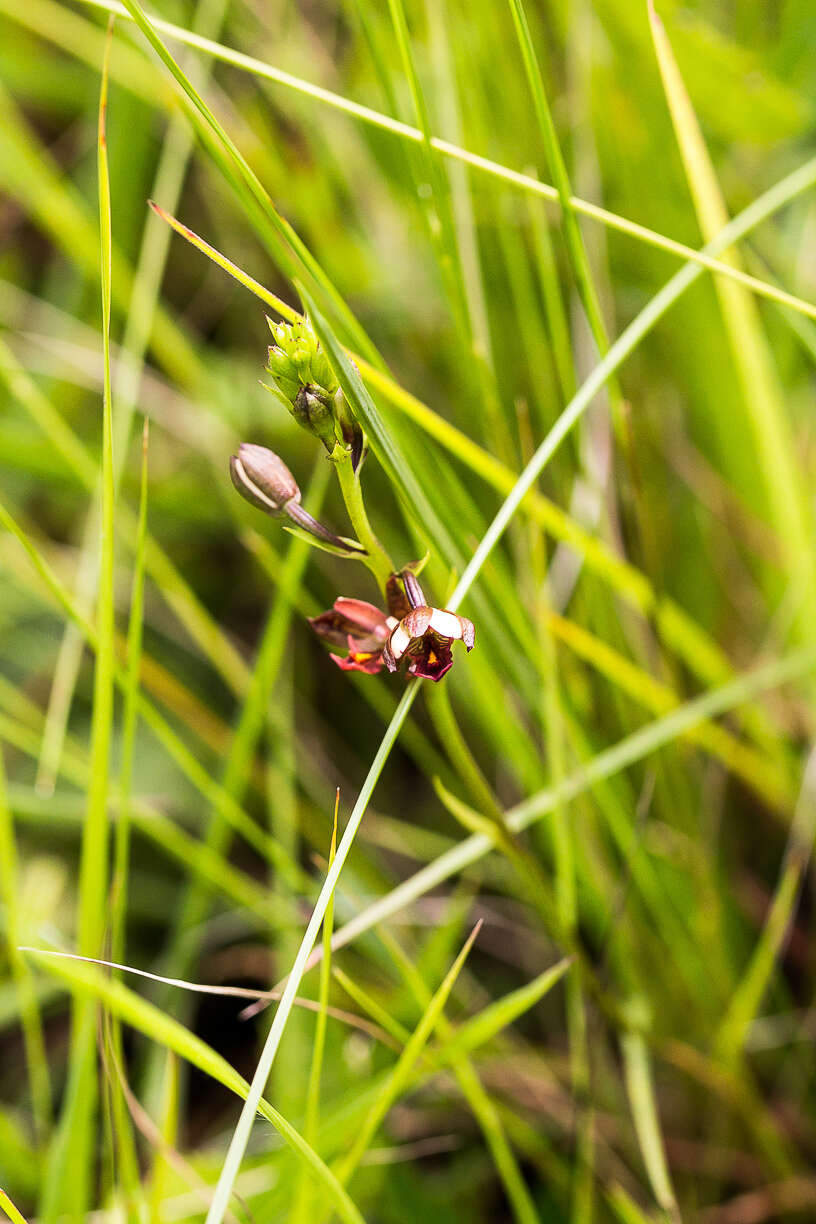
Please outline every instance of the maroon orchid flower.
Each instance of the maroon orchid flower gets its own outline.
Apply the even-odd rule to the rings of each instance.
[[[377,674],[384,664],[393,673],[406,661],[409,675],[439,681],[453,665],[452,643],[461,639],[469,652],[475,643],[475,630],[471,621],[454,613],[427,605],[417,579],[409,568],[389,579],[386,590],[388,613],[364,601],[339,597],[331,609],[310,621],[312,628],[323,639],[346,648],[347,655],[332,654],[331,658],[342,669]]]
[[[310,620],[309,623],[318,636],[335,645],[345,647],[348,653],[344,656],[332,653],[330,657],[342,670],[359,671],[369,674],[377,674],[383,666],[383,650],[391,633],[399,623],[396,617],[387,614],[370,603],[352,598],[338,597],[334,603],[333,608]]]
[[[457,640],[463,641],[468,652],[475,646],[475,628],[471,621],[452,612],[428,606],[414,573],[407,569],[401,574],[409,609],[392,631],[383,651],[383,659],[389,671],[396,671],[404,660],[408,661],[407,669],[409,674],[438,682],[453,666],[452,643]]]

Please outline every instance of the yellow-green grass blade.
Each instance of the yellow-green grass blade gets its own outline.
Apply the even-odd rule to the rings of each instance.
[[[322,932],[322,943],[323,957],[321,962],[318,992],[318,1011],[313,1043],[304,1117],[303,1134],[306,1142],[315,1148],[320,1121],[320,1097],[327,1024],[327,1011],[331,979],[331,940],[334,924],[334,897],[332,896],[326,911]],[[298,1186],[291,1217],[292,1224],[305,1224],[312,1219],[312,1184],[303,1176]],[[330,868],[335,857],[337,841],[337,823],[340,794],[338,787],[335,801],[334,816],[328,864]]]
[[[144,618],[144,565],[147,524],[148,489],[148,448],[149,426],[145,417],[142,439],[142,456],[136,549],[134,561],[127,640],[121,758],[119,787],[121,802],[116,828],[114,870],[112,887],[111,948],[112,960],[125,959],[125,927],[127,912],[127,890],[129,867],[130,813],[138,708],[139,679],[141,670]]]
[[[454,316],[463,334],[468,332],[468,314],[466,296],[452,219],[449,186],[440,168],[438,157],[431,144],[431,124],[427,101],[417,70],[403,0],[387,0],[397,49],[409,89],[413,111],[422,137],[421,146],[424,175],[430,186],[429,207],[429,228],[438,264]]]
[[[114,961],[124,961],[126,954],[126,933],[131,842],[132,788],[136,733],[138,722],[138,701],[142,651],[144,606],[144,565],[148,496],[148,421],[145,417],[143,429],[138,524],[127,639],[127,653],[121,739],[121,761],[119,773],[119,806],[115,830],[113,870],[111,888],[111,908],[110,955]],[[115,1074],[111,1079],[110,1089],[113,1100],[113,1113],[123,1188],[127,1201],[136,1202],[139,1190],[139,1167],[132,1126],[122,1085]],[[110,1036],[114,1065],[124,1066],[121,1031],[118,1021],[112,1020]]]
[[[816,827],[816,757],[812,750],[806,765],[798,804],[794,815],[778,881],[760,936],[749,962],[735,990],[717,1035],[716,1049],[725,1062],[733,1063],[743,1049],[749,1028],[756,1016],[790,929],[801,892],[802,882],[811,858]]]
[[[179,1065],[175,1053],[168,1049],[164,1061],[163,1096],[159,1126],[159,1130],[164,1146],[157,1146],[149,1175],[149,1220],[160,1220],[162,1204],[167,1200],[171,1173],[171,1166],[165,1153],[177,1146],[180,1117]]]
[[[538,1003],[565,975],[573,963],[570,958],[564,958],[518,989],[485,1006],[482,1010],[453,1029],[449,1038],[441,1042],[433,1055],[433,1061],[446,1061],[459,1054],[470,1055],[489,1043]]]
[[[572,203],[572,191],[565,163],[558,139],[526,13],[522,0],[508,0],[530,90],[537,122],[549,170],[556,188],[562,212],[561,217],[567,251],[578,291],[599,354],[603,355],[608,347],[608,337],[586,250]],[[613,394],[619,395],[617,388],[612,385]]]
[[[0,1207],[8,1218],[14,1224],[27,1224],[26,1219],[18,1209],[5,1191],[0,1188]]]

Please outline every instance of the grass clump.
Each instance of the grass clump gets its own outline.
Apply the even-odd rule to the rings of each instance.
[[[808,146],[813,47],[801,5],[781,6],[773,31],[752,6],[598,5],[286,5],[0,0],[0,187],[6,199],[0,293],[2,649],[0,653],[0,1013],[0,1206],[10,1219],[450,1221],[807,1220],[816,1201],[810,1061],[813,674],[816,664],[811,398],[816,286],[805,261],[816,160]]]

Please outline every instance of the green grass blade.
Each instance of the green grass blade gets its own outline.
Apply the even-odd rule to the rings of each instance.
[[[332,896],[326,911],[322,931],[322,943],[323,957],[321,962],[318,995],[319,1008],[315,1030],[307,1091],[303,1130],[304,1140],[315,1148],[320,1118],[320,1095],[326,1035],[328,1002],[331,978],[331,940],[334,924],[334,896]],[[291,1224],[306,1224],[312,1217],[312,1184],[302,1177],[291,1216]],[[337,839],[337,821],[340,793],[338,788],[336,796],[332,834],[328,862],[330,868],[335,858]]]
[[[481,1012],[465,1021],[454,1031],[450,1041],[440,1045],[438,1057],[446,1060],[454,1054],[471,1054],[489,1042],[532,1008],[557,984],[570,968],[573,962],[566,957],[543,972],[536,978],[485,1007]]]
[[[18,951],[20,936],[20,906],[17,850],[13,818],[8,799],[5,766],[0,751],[0,894],[5,916],[5,938],[10,969],[18,995],[35,1135],[39,1145],[46,1144],[51,1129],[52,1111],[50,1076],[39,1004],[29,967]]]
[[[77,929],[80,954],[93,957],[101,952],[107,918],[108,828],[110,756],[114,711],[114,485],[110,356],[111,280],[112,247],[110,197],[106,133],[108,70],[111,40],[109,32],[100,93],[98,135],[98,166],[101,249],[102,339],[104,371],[102,462],[97,637],[90,757],[90,782],[80,861]],[[95,1111],[97,1102],[95,1012],[89,1000],[77,1001],[72,1017],[72,1039],[67,1096],[44,1183],[42,1213],[47,1224],[66,1211],[76,1219],[83,1217],[90,1195]]]
[[[349,1152],[337,1165],[337,1174],[342,1184],[346,1183],[351,1177],[369,1146],[381,1123],[390,1109],[407,1087],[412,1071],[434,1031],[458,976],[469,953],[480,927],[480,922],[473,930],[439,987],[430,1000],[391,1073],[382,1086],[359,1130],[353,1146]]]
[[[111,921],[111,955],[113,960],[123,960],[125,956],[125,924],[127,912],[127,888],[129,864],[130,812],[136,731],[138,719],[138,697],[142,650],[144,610],[144,564],[147,523],[148,481],[148,421],[145,417],[142,442],[142,455],[136,551],[132,583],[125,680],[120,787],[121,802],[116,827],[112,914]]]
[[[680,1224],[680,1216],[668,1168],[653,1086],[649,1056],[644,1038],[640,1033],[630,1032],[622,1035],[620,1041],[628,1097],[642,1156],[656,1202],[674,1224]]]
[[[572,193],[566,167],[557,136],[527,18],[522,0],[508,0],[530,90],[547,161],[557,192],[562,211],[562,220],[566,246],[579,294],[598,352],[602,356],[608,348],[608,337],[586,250],[572,203]]]
[[[742,1049],[751,1024],[755,1019],[785,941],[790,931],[805,874],[811,857],[816,826],[816,791],[814,787],[814,758],[812,753],[806,765],[801,793],[794,817],[778,883],[770,904],[761,934],[749,963],[733,995],[718,1032],[716,1046],[722,1058],[732,1064]]]

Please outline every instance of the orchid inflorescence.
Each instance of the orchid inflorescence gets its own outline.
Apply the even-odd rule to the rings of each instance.
[[[469,652],[475,644],[475,630],[471,620],[427,603],[417,577],[422,564],[414,563],[396,570],[370,526],[360,488],[360,470],[366,454],[365,437],[326,356],[308,323],[278,324],[268,320],[275,342],[269,349],[268,373],[273,377],[269,389],[301,426],[321,441],[335,467],[346,506],[359,541],[331,531],[302,507],[300,490],[288,467],[274,452],[258,445],[243,442],[229,463],[232,480],[240,495],[269,515],[289,517],[293,529],[319,547],[366,564],[383,590],[385,610],[363,600],[339,596],[331,609],[309,621],[317,636],[346,651],[329,655],[342,670],[376,674],[385,666],[392,673],[403,667],[411,676],[439,681],[453,665],[452,644],[461,640]]]

